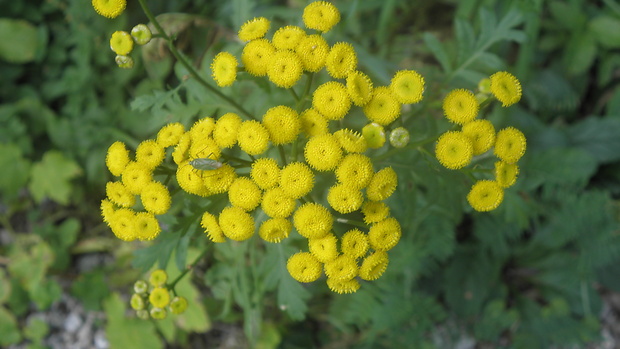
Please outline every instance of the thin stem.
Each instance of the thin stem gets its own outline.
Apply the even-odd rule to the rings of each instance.
[[[301,98],[297,100],[296,110],[300,113],[302,108],[303,110],[305,100],[309,94],[312,84],[314,76],[314,73],[309,73],[306,82],[306,86],[305,86],[303,94]]]
[[[278,149],[282,163],[282,166],[286,166],[287,164],[285,151],[283,146],[282,145],[278,145]]]
[[[252,163],[252,161],[245,160],[234,156],[222,153],[221,156],[223,158],[228,161],[233,161],[238,162],[245,165],[251,165]]]
[[[340,223],[347,224],[364,228],[367,228],[368,226],[368,225],[360,221],[353,220],[342,218],[338,218],[337,217],[336,222]]]
[[[295,100],[295,101],[299,103],[300,99],[299,97],[293,88],[292,87],[287,89],[288,90],[289,90]]]
[[[185,270],[171,282],[168,286],[169,289],[174,289],[175,285],[190,271],[193,270],[194,266],[206,255],[207,251],[206,249],[202,251],[202,252],[191,264],[187,266]]]

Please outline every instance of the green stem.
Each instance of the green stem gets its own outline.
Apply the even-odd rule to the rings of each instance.
[[[283,167],[287,165],[286,156],[284,148],[282,145],[278,145],[278,149],[279,153],[282,163],[282,165]]]
[[[231,161],[239,162],[240,164],[249,165],[250,165],[254,162],[246,160],[230,155],[229,155],[222,153],[221,156],[223,158],[227,161]]]
[[[289,90],[296,102],[299,103],[300,99],[299,97],[293,88],[292,87],[287,89],[288,90]]]
[[[168,285],[168,289],[173,289],[176,285],[189,271],[193,270],[194,266],[206,255],[207,251],[206,249],[202,251],[202,252],[191,264],[187,266],[185,270],[178,276]]]
[[[305,86],[303,94],[301,98],[297,100],[296,109],[299,113],[303,109],[305,100],[309,94],[312,84],[314,76],[314,73],[308,73],[308,77],[306,81],[306,86]]]

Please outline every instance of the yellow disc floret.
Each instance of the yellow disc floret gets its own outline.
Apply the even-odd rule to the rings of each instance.
[[[221,87],[229,86],[233,84],[236,79],[237,75],[237,67],[238,63],[236,58],[231,54],[227,52],[219,52],[214,58],[211,67],[212,75],[217,85]]]
[[[337,8],[331,3],[324,1],[317,1],[307,5],[304,9],[302,17],[304,23],[307,28],[327,32],[340,21],[340,14]]]
[[[171,123],[163,127],[158,131],[156,141],[163,147],[168,147],[177,145],[182,135],[184,134],[185,130],[184,126],[180,123]]]
[[[154,140],[145,140],[139,144],[136,150],[136,161],[139,163],[152,170],[153,169],[162,163],[165,155],[164,148],[158,143]]]
[[[495,129],[492,123],[487,120],[479,119],[466,123],[462,128],[462,132],[471,140],[473,148],[473,155],[480,155],[491,149],[495,142]]]
[[[356,292],[360,287],[360,283],[356,279],[344,280],[339,280],[328,278],[326,282],[330,290],[339,294],[348,294]]]
[[[333,78],[340,79],[346,79],[348,75],[357,69],[357,56],[352,45],[346,42],[338,42],[332,46],[328,55],[325,63],[327,71]]]
[[[361,211],[364,215],[364,221],[366,224],[370,224],[379,222],[383,220],[389,216],[390,209],[386,204],[380,201],[369,201],[363,204]]]
[[[254,181],[261,189],[265,190],[273,188],[277,186],[279,182],[280,173],[280,169],[275,159],[271,158],[261,158],[253,162],[251,167],[250,176]]]
[[[421,100],[424,90],[424,79],[420,74],[413,70],[403,70],[397,72],[391,80],[390,88],[396,98],[399,102],[404,104],[417,103]]]
[[[342,236],[341,245],[341,249],[342,253],[349,256],[353,258],[358,258],[364,256],[367,252],[369,248],[369,243],[367,235],[358,229],[353,229],[348,231]]]
[[[247,120],[242,123],[239,129],[238,136],[238,146],[249,155],[259,155],[267,150],[269,143],[269,134],[266,128],[262,124],[257,121],[251,120]]]
[[[350,72],[346,80],[346,84],[347,90],[351,99],[353,103],[357,106],[363,107],[371,100],[373,91],[373,84],[371,80],[367,75],[360,71],[356,71]]]
[[[125,10],[126,6],[126,0],[92,0],[92,5],[95,10],[98,14],[108,18],[116,18]]]
[[[272,58],[276,51],[272,44],[267,39],[259,39],[251,41],[244,46],[241,56],[241,60],[247,72],[255,76],[265,76],[271,63]]]
[[[280,186],[288,196],[294,199],[298,199],[307,194],[311,191],[314,185],[314,175],[311,170],[306,164],[299,162],[293,162],[283,168],[280,173]]]
[[[291,88],[300,79],[303,72],[303,66],[299,57],[296,53],[290,50],[277,50],[273,55],[267,69],[267,73],[269,80],[277,86],[284,88]]]
[[[382,251],[377,251],[365,258],[361,266],[359,271],[359,275],[361,279],[370,281],[378,279],[382,275],[386,269],[389,261],[387,253]]]
[[[157,215],[161,215],[165,213],[169,210],[171,203],[171,197],[169,191],[166,186],[161,183],[156,181],[152,181],[144,187],[140,196],[142,204],[147,211]]]
[[[369,183],[374,174],[372,163],[369,157],[361,154],[349,154],[342,159],[335,171],[337,180],[358,189],[365,188]]]
[[[109,200],[115,204],[121,207],[132,207],[135,203],[135,195],[130,192],[122,182],[118,181],[114,182],[108,182],[106,185],[106,195]]]
[[[458,124],[464,124],[473,120],[477,117],[479,109],[479,104],[475,96],[471,91],[463,89],[457,89],[450,92],[445,98],[442,105],[445,116],[452,122]]]
[[[322,265],[310,252],[299,252],[289,257],[287,264],[287,270],[292,277],[299,282],[306,283],[315,281],[322,275]]]
[[[288,220],[284,218],[274,218],[266,220],[262,223],[259,229],[259,236],[265,241],[273,243],[277,243],[288,237],[292,229],[292,223]]]
[[[308,245],[310,253],[317,258],[320,262],[325,263],[334,260],[338,256],[337,245],[337,239],[335,235],[330,233],[320,238],[308,239]]]
[[[219,216],[219,224],[224,235],[231,240],[242,241],[249,239],[254,233],[254,220],[251,215],[243,210],[241,207],[230,206],[223,209]]]
[[[494,166],[495,178],[497,182],[501,187],[506,188],[510,187],[516,183],[516,180],[519,173],[519,167],[515,164],[509,164],[503,161],[497,161]]]
[[[209,173],[203,176],[203,182],[206,189],[211,193],[216,194],[226,192],[229,188],[232,183],[235,179],[237,175],[233,167],[228,164],[223,164],[220,168],[213,170],[207,172]]]
[[[152,240],[156,238],[159,234],[161,230],[159,223],[155,216],[151,213],[147,212],[138,212],[135,216],[134,229],[135,227],[137,237],[141,240]]]
[[[515,163],[524,155],[526,148],[526,139],[523,133],[519,130],[513,127],[508,127],[498,132],[495,143],[494,153],[499,158],[507,163]]]
[[[129,152],[126,148],[125,144],[119,141],[116,141],[109,147],[107,152],[106,159],[106,165],[111,173],[115,176],[120,176],[127,165],[130,161]]]
[[[226,113],[218,119],[215,125],[213,132],[213,137],[217,145],[221,148],[230,148],[236,144],[237,140],[238,132],[242,122],[241,118],[235,113]]]
[[[140,194],[143,189],[146,185],[152,181],[152,174],[151,170],[142,164],[137,162],[130,161],[122,173],[122,181],[129,191],[134,194]]]
[[[382,86],[374,89],[370,101],[364,106],[363,110],[368,119],[373,122],[383,125],[388,125],[400,116],[401,109],[401,105],[396,98],[394,94],[388,87]]]
[[[328,127],[328,121],[326,118],[313,108],[309,108],[302,112],[300,118],[302,130],[310,137],[318,135],[325,134],[329,132]]]
[[[304,151],[306,162],[313,168],[319,171],[327,171],[335,169],[342,158],[342,150],[336,137],[332,134],[326,134],[313,137],[307,142]]]
[[[110,41],[110,49],[118,55],[124,56],[128,54],[132,51],[134,43],[132,37],[128,32],[122,31],[117,31],[112,34]]]
[[[319,204],[313,203],[306,203],[298,208],[293,215],[293,223],[298,232],[303,236],[309,239],[316,238],[320,238],[326,235],[332,229],[334,218],[327,208]]]
[[[328,202],[333,209],[338,212],[343,214],[350,213],[359,209],[361,206],[364,200],[362,192],[355,185],[339,183],[329,189],[327,197]]]
[[[350,153],[361,153],[367,150],[368,146],[365,138],[358,132],[348,129],[340,129],[334,133],[339,143],[344,150]]]
[[[436,156],[440,163],[445,167],[453,170],[462,168],[468,165],[471,161],[473,154],[473,148],[472,141],[463,132],[457,131],[448,131],[439,137],[435,150]]]
[[[344,85],[338,82],[330,81],[323,84],[316,89],[313,94],[312,101],[313,108],[317,110],[322,115],[331,120],[340,120],[347,114],[351,106],[351,100]]]
[[[398,183],[397,175],[395,171],[390,167],[386,167],[375,173],[370,182],[366,190],[366,194],[369,200],[375,201],[379,201],[384,200],[388,198],[392,195],[396,188]]]
[[[373,224],[370,229],[368,235],[371,247],[377,251],[387,251],[394,247],[399,242],[401,235],[401,226],[395,218],[388,218],[380,222]]]
[[[269,133],[271,142],[275,145],[278,145],[292,143],[297,137],[300,132],[301,124],[298,114],[295,110],[287,106],[277,106],[269,109],[263,117],[262,122]]]
[[[281,187],[277,187],[272,189],[267,190],[264,195],[262,200],[261,207],[267,216],[275,218],[286,218],[290,216],[294,210],[296,205],[295,200],[287,195],[285,191]]]
[[[507,107],[516,103],[521,99],[522,93],[521,85],[518,79],[510,73],[503,71],[491,75],[490,79],[491,87],[490,85],[491,92],[495,97],[495,98],[501,102],[503,107]]]
[[[226,238],[221,229],[218,221],[217,217],[212,214],[206,211],[202,216],[200,224],[204,231],[208,236],[211,241],[215,243],[222,243],[226,241]]]
[[[295,49],[301,60],[304,70],[311,72],[318,72],[324,67],[329,51],[329,46],[325,40],[321,35],[314,34],[302,37]]]
[[[126,208],[121,208],[113,212],[109,220],[109,225],[112,231],[116,237],[124,241],[133,241],[138,237],[136,232],[135,225],[135,219],[136,215],[134,211],[130,209]]]
[[[355,259],[347,255],[343,254],[325,264],[325,273],[329,279],[336,280],[344,281],[353,279],[358,273],[358,267]]]
[[[306,34],[302,28],[295,26],[291,25],[279,28],[273,35],[272,39],[272,43],[277,49],[282,50],[288,49],[289,50],[295,50],[300,42]]]
[[[170,295],[167,289],[163,287],[158,287],[153,289],[150,293],[149,298],[149,302],[155,307],[159,308],[163,308],[167,306],[169,304],[170,300]]]
[[[481,212],[485,212],[493,210],[499,206],[503,200],[504,194],[504,190],[496,181],[486,180],[478,180],[472,187],[467,196],[467,200],[472,207],[477,211]]]
[[[240,207],[247,211],[252,211],[258,206],[261,200],[262,192],[254,182],[250,178],[244,177],[238,177],[232,183],[228,191],[229,202],[234,206]]]
[[[262,38],[268,31],[270,26],[270,22],[267,18],[263,17],[255,17],[242,25],[238,33],[239,39],[243,41],[249,41]]]
[[[189,193],[201,196],[206,196],[210,194],[209,190],[205,187],[203,179],[201,176],[200,171],[195,170],[188,162],[186,162],[178,166],[176,173],[176,178],[179,185],[183,190]]]

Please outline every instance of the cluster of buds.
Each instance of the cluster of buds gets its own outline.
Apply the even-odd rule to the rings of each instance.
[[[184,313],[188,305],[187,299],[176,295],[171,299],[170,292],[166,284],[168,276],[164,270],[158,269],[151,273],[148,283],[143,280],[136,281],[133,288],[134,292],[130,301],[131,307],[136,311],[136,315],[140,318],[146,320],[150,318],[161,320],[167,317],[168,312],[178,315]]]

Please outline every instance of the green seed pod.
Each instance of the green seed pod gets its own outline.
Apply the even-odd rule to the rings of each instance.
[[[408,130],[403,127],[399,127],[391,131],[389,140],[391,145],[397,148],[402,148],[406,146],[409,142],[410,140],[410,135],[408,131]]]
[[[134,41],[139,45],[144,45],[151,41],[152,35],[152,33],[148,26],[144,24],[139,24],[135,26],[134,26],[131,31],[131,35]]]
[[[143,320],[148,320],[150,317],[149,312],[145,309],[140,309],[142,310],[137,310],[136,313],[137,317]]]
[[[115,59],[116,64],[121,68],[129,69],[133,67],[134,63],[133,59],[129,56],[117,55]]]
[[[139,280],[135,282],[134,287],[134,292],[137,294],[142,294],[146,293],[148,289],[148,285],[145,281],[141,280]]]
[[[145,301],[143,297],[140,294],[134,293],[131,298],[130,303],[131,307],[135,310],[143,310],[145,307]]]
[[[173,314],[182,314],[187,309],[188,303],[186,299],[187,298],[176,296],[178,297],[174,297],[169,306],[170,310]]]
[[[372,123],[363,127],[362,134],[370,148],[379,148],[383,146],[386,139],[384,129],[382,126],[376,123]]]
[[[152,308],[150,312],[151,317],[158,320],[162,320],[166,318],[167,314],[167,312],[165,309],[161,308],[155,308]]]
[[[161,269],[157,269],[151,273],[149,280],[150,284],[155,287],[160,287],[164,285],[166,283],[168,275],[165,271]]]

